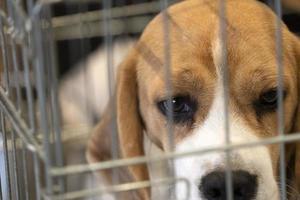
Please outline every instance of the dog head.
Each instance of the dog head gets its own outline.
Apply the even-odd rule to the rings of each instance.
[[[119,69],[115,104],[117,129],[119,140],[119,150],[122,157],[126,158],[144,155],[143,144],[143,130],[147,133],[152,142],[165,151],[173,150],[177,153],[223,146],[229,141],[232,145],[258,141],[277,136],[279,127],[277,104],[278,100],[277,90],[279,73],[277,69],[278,61],[276,50],[276,15],[261,3],[250,0],[228,0],[226,4],[226,42],[223,44],[220,33],[219,1],[189,0],[177,4],[168,8],[164,15],[160,14],[147,26],[139,41],[121,65]],[[252,200],[279,199],[278,179],[279,153],[279,143],[232,150],[229,157],[232,175],[233,193],[235,199]],[[192,199],[226,199],[225,185],[226,155],[222,151],[174,159],[175,176],[185,178],[191,183],[190,194]],[[298,102],[299,89],[300,41],[281,23],[282,43],[283,89],[282,93],[284,119],[283,124],[285,133],[292,133],[299,130]],[[95,162],[110,159],[110,137],[114,114],[109,107],[102,120],[95,129],[88,145],[88,161]],[[134,181],[148,180],[149,176],[146,165],[136,165],[125,168],[127,180]],[[290,170],[293,178],[295,174],[295,144],[286,147],[286,160],[293,166]],[[224,102],[224,71],[227,71],[228,93],[227,106]],[[185,198],[185,187],[175,186],[175,193],[178,199]],[[137,198],[149,200],[149,190],[138,190]],[[173,123],[172,130],[173,146],[169,138],[168,114],[171,114]],[[167,38],[165,31],[165,24],[168,28]],[[227,55],[224,59],[224,48],[226,48]],[[231,133],[226,138],[226,129]],[[167,17],[167,24],[163,22]]]

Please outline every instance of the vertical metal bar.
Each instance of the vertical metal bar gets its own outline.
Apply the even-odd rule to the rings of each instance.
[[[48,30],[47,39],[49,42],[49,67],[50,79],[51,83],[49,84],[50,90],[50,98],[52,111],[52,119],[54,128],[55,150],[55,158],[56,163],[55,164],[60,167],[63,166],[63,151],[61,137],[63,136],[61,135],[60,120],[58,106],[58,97],[57,92],[58,88],[57,71],[56,72],[57,67],[55,54],[54,45],[54,41],[53,32],[50,30]],[[65,179],[62,175],[58,180],[60,188],[60,192],[63,193],[65,190]],[[51,15],[50,13],[49,19],[51,19]]]
[[[111,1],[107,0],[105,0],[103,4],[103,17],[104,21],[103,26],[105,38],[104,44],[105,44],[106,59],[106,63],[108,75],[108,79],[109,93],[110,98],[113,97],[114,85],[114,77],[113,64],[114,66],[113,57],[113,44],[111,30],[111,9],[112,5]]]
[[[88,72],[89,70],[87,64],[87,59],[84,59],[83,64],[83,66],[81,70],[83,71],[84,92],[83,96],[88,96],[95,95],[94,93],[90,94],[88,94],[88,91],[94,91],[93,88],[89,88],[93,86],[93,84],[88,84],[88,82],[90,79]],[[83,36],[81,40],[80,41],[80,52],[81,56],[86,56],[86,55],[90,50],[90,43],[86,41],[84,41],[84,35],[86,30],[82,21],[82,17],[80,17],[80,34]],[[83,104],[82,106],[84,107],[87,118],[89,122],[93,122],[94,115],[92,114],[95,112],[91,106],[89,105],[89,101],[86,99],[81,99],[85,102],[79,102]],[[87,3],[83,5],[79,5],[78,7],[78,11],[81,13],[88,11]]]
[[[19,80],[20,76],[17,56],[16,49],[16,45],[12,38],[11,40],[12,54],[13,61],[14,75],[14,84],[16,88],[17,99],[16,102],[17,103],[16,107],[20,112],[21,106],[21,97],[20,82]]]
[[[2,181],[1,176],[1,171],[2,167],[0,165],[0,199],[3,199],[2,191],[1,187],[2,189],[2,184],[1,179]],[[1,160],[1,150],[0,152],[0,162]],[[0,144],[1,142],[1,135],[0,137]]]
[[[13,87],[14,85],[14,79],[12,72],[13,68],[12,70],[12,48],[11,44],[12,36],[8,34],[6,34],[6,36],[5,40],[7,43],[6,42],[6,47],[8,51],[7,56],[8,60],[8,74],[9,84],[7,85],[8,87],[8,96],[9,94],[13,102],[15,99]],[[13,3],[12,1],[8,1],[7,4],[7,23],[11,24],[9,25],[13,24]]]
[[[0,199],[8,198],[6,197],[7,191],[7,185],[4,184],[6,184],[5,179],[5,172],[6,174],[4,167],[4,157],[3,146],[2,147],[1,149],[0,147]],[[3,138],[1,134],[0,135],[0,145],[3,145],[3,140]]]
[[[11,185],[9,175],[10,174],[9,169],[10,169],[8,159],[7,143],[7,139],[5,127],[4,116],[2,112],[0,112],[0,117],[1,123],[0,128],[1,126],[1,132],[0,139],[2,147],[0,154],[1,158],[0,169],[1,186],[2,194],[3,199],[11,199]]]
[[[53,188],[53,182],[49,172],[52,165],[52,159],[50,151],[50,143],[48,121],[47,111],[46,106],[45,81],[45,71],[44,67],[45,61],[43,49],[44,42],[43,41],[41,29],[42,29],[41,24],[41,20],[37,19],[41,16],[36,16],[38,17],[33,19],[33,27],[35,42],[35,49],[34,54],[36,55],[34,64],[35,70],[36,84],[38,96],[38,102],[40,113],[40,123],[41,129],[43,136],[43,145],[46,158],[44,162],[45,162],[45,174],[46,190],[47,194],[52,194]],[[43,9],[48,9],[44,7]]]
[[[28,108],[28,113],[29,125],[32,132],[31,134],[33,134],[35,131],[35,127],[34,110],[34,106],[32,90],[30,73],[29,64],[29,59],[28,50],[24,45],[22,48],[22,55],[24,70],[24,79],[26,91],[27,104]]]
[[[227,57],[228,54],[227,49],[227,31],[226,4],[226,0],[219,0],[219,29],[221,48],[222,49],[221,54],[221,60],[222,65],[221,70],[222,83],[223,89],[222,87],[223,92],[224,102],[224,118],[225,138],[226,146],[230,144],[230,137],[229,114],[229,69]],[[231,200],[233,199],[232,176],[231,165],[231,161],[230,156],[231,152],[232,151],[229,150],[225,151],[226,155],[226,199]]]
[[[37,125],[35,122],[35,111],[34,100],[32,91],[32,87],[37,87],[33,85],[32,86],[32,82],[33,77],[30,76],[30,63],[34,66],[39,64],[36,57],[31,57],[30,58],[29,53],[31,53],[30,55],[34,55],[34,50],[37,51],[35,45],[39,45],[32,40],[35,39],[34,34],[37,34],[37,29],[33,30],[34,27],[31,26],[28,30],[28,44],[27,49],[24,45],[22,49],[23,53],[24,68],[25,72],[24,71],[26,89],[26,93],[28,101],[29,115],[29,119],[30,127],[33,135],[35,133],[37,129]],[[34,182],[35,182],[34,186],[35,198],[36,200],[40,200],[42,198],[41,191],[41,174],[40,170],[41,170],[39,159],[37,154],[33,152],[30,152],[33,160],[33,164]],[[29,15],[31,16],[33,15],[34,1],[32,0],[27,0],[26,2]],[[37,24],[34,24],[35,21],[33,17],[31,21],[33,26],[37,26]],[[35,85],[36,85],[38,81],[36,81],[35,80]],[[30,198],[32,198],[32,195],[30,195]],[[30,60],[31,62],[28,61]]]
[[[112,2],[109,0],[104,0],[103,5],[103,17],[104,21],[103,26],[105,38],[105,51],[107,54],[107,60],[106,58],[107,64],[108,79],[109,91],[109,99],[113,99],[114,76],[114,72],[113,53],[112,44],[113,44],[112,40],[111,27],[111,12]],[[116,109],[115,104],[112,104],[112,108],[113,122],[111,127],[112,131],[111,138],[112,146],[111,144],[112,159],[115,159],[119,157],[118,148],[118,138],[116,124]],[[115,184],[119,183],[119,178],[117,173],[115,169],[113,169],[113,184]]]
[[[1,130],[0,140],[2,148],[0,154],[0,168],[1,190],[1,198],[6,199],[11,199],[11,188],[9,167],[9,163],[7,147],[7,139],[6,130],[3,112],[0,112],[0,126]],[[0,16],[0,42],[2,57],[2,64],[4,76],[3,77],[3,87],[6,91],[8,87],[8,66],[6,52],[6,43],[4,29],[4,25],[3,18],[4,17]]]
[[[168,99],[167,103],[170,110],[168,110],[167,115],[168,121],[167,123],[168,143],[169,146],[167,150],[171,152],[174,150],[175,139],[174,135],[173,126],[174,119],[173,121],[173,88],[171,78],[170,78],[172,73],[171,64],[171,50],[170,33],[171,35],[170,28],[170,24],[168,12],[167,8],[169,4],[169,0],[160,0],[160,4],[162,12],[163,24],[162,22],[163,29],[163,33],[164,55],[163,57],[165,82],[166,88],[166,94]],[[177,176],[175,175],[174,164],[174,159],[170,159],[168,160],[170,169],[169,170],[169,176],[173,177]],[[174,190],[170,190],[170,194],[169,194],[172,198],[173,199],[177,199],[176,194],[175,196]]]
[[[25,196],[26,190],[25,192],[24,178],[25,174],[24,173],[24,169],[23,162],[24,164],[23,155],[23,143],[21,139],[16,135],[16,133],[14,134],[18,137],[16,137],[16,160],[17,158],[16,162],[17,166],[16,164],[17,172],[18,184],[19,198],[23,200],[24,199],[25,199],[26,194]]]
[[[277,86],[278,104],[278,133],[283,139],[284,137],[284,120],[283,91],[283,71],[284,73],[283,59],[282,44],[283,46],[282,35],[282,29],[281,20],[282,14],[281,1],[279,0],[275,0],[275,11],[277,15],[276,22],[276,34],[275,32],[276,38],[275,37],[276,47],[276,56],[278,77],[277,80],[278,88]],[[286,200],[287,199],[286,188],[286,176],[285,155],[285,143],[281,142],[279,146],[280,150],[280,191],[281,191],[280,195],[282,200]]]
[[[2,48],[1,47],[2,51],[3,67],[4,67],[3,71],[4,75],[4,88],[6,91],[10,91],[8,90],[9,84],[9,76],[8,63],[7,48],[6,37],[4,31],[4,25],[2,17],[0,17],[0,29],[1,27],[0,36],[0,40]]]
[[[30,69],[29,60],[33,59],[29,55],[29,46],[23,46],[22,49],[22,54],[24,66],[24,76],[26,91],[28,110],[29,123],[32,136],[36,131],[37,129],[35,121],[35,111],[33,94],[32,89],[32,78],[30,74]],[[41,198],[41,192],[40,188],[41,186],[41,182],[40,177],[41,177],[39,160],[37,154],[33,152],[32,154],[33,164],[34,181],[35,193],[35,198],[36,200],[40,200]],[[32,197],[32,195],[29,196]]]
[[[10,45],[11,51],[12,63],[9,63],[12,65],[13,69],[12,75],[13,85],[12,85],[16,91],[16,104],[15,106],[19,112],[21,105],[21,94],[19,76],[19,66],[17,55],[16,44],[14,36],[14,34],[16,31],[12,31],[14,32],[10,34]],[[17,30],[17,29],[22,30],[21,15],[18,15],[17,11],[21,11],[22,10],[20,2],[13,1],[9,1],[8,6],[8,16],[9,14],[8,20],[10,24],[11,25]]]
[[[13,13],[13,2],[11,1],[7,1],[7,12],[9,16],[8,17],[8,18],[13,19],[14,18]]]
[[[163,21],[163,25],[162,23],[163,29],[163,33],[164,55],[164,59],[163,64],[164,62],[164,68],[166,91],[168,99],[168,103],[170,108],[169,112],[167,113],[168,123],[168,129],[169,147],[169,151],[172,151],[174,147],[173,123],[173,112],[172,93],[173,91],[171,79],[170,80],[171,74],[171,55],[170,50],[171,46],[170,39],[170,25],[169,21],[167,8],[168,6],[168,0],[161,0],[161,6]]]
[[[21,145],[22,151],[22,162],[23,178],[23,183],[24,185],[23,190],[25,193],[24,198],[25,196],[25,200],[29,200],[29,195],[28,178],[28,173],[27,168],[28,164],[27,157],[27,152],[25,144],[23,142],[19,145]]]
[[[28,12],[31,17],[34,6],[34,1],[32,0],[26,0]]]
[[[8,148],[7,141],[8,141],[6,129],[4,116],[3,112],[0,112],[1,123],[2,131],[1,129],[3,136],[3,149],[4,153],[5,169],[5,177],[7,189],[7,195],[9,198],[10,199],[12,198],[11,193],[12,195],[12,186],[10,178],[10,170],[9,161]]]
[[[35,190],[36,200],[40,200],[41,198],[41,184],[40,177],[41,175],[40,170],[40,166],[37,154],[33,152],[32,154],[33,154],[34,170],[34,174],[35,186]]]
[[[11,132],[12,154],[12,161],[13,169],[12,167],[14,182],[14,188],[15,188],[14,192],[16,196],[15,195],[16,199],[17,200],[21,199],[20,198],[20,193],[18,173],[18,164],[16,152],[16,140],[17,140],[15,131],[13,129]]]

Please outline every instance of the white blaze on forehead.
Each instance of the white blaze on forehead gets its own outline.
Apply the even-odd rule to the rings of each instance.
[[[176,152],[183,152],[215,147],[219,147],[226,144],[225,117],[224,119],[225,114],[223,93],[220,84],[219,84],[216,91],[214,101],[206,118],[202,124],[195,128],[192,134],[177,145]],[[263,146],[248,148],[232,151],[231,158],[231,162],[233,169],[245,170],[252,174],[257,174],[259,186],[256,200],[272,199],[276,200],[277,190],[276,183],[273,174],[271,159],[267,148]],[[206,154],[182,158],[175,160],[175,172],[178,177],[183,177],[190,181],[191,186],[190,190],[191,194],[191,200],[199,200],[199,193],[198,186],[202,177],[203,177],[210,172],[219,169],[224,169],[226,161],[225,153],[215,152]],[[246,124],[244,120],[236,114],[229,108],[228,118],[229,116],[230,143],[237,144],[250,142],[254,142],[259,140],[254,131]],[[184,198],[186,193],[185,187],[176,187],[176,192],[178,199]]]
[[[216,72],[218,77],[221,78],[222,74],[222,70],[227,66],[225,66],[226,62],[226,51],[224,51],[224,46],[225,48],[224,42],[222,42],[220,37],[218,36],[220,35],[219,32],[216,33],[217,37],[213,41],[211,47],[212,45],[212,54],[214,65],[216,68]]]

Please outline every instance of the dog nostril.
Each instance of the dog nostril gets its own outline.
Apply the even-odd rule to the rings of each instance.
[[[224,171],[216,171],[210,173],[201,179],[201,183],[199,187],[201,194],[205,199],[210,200],[226,200],[226,175]],[[253,199],[256,195],[257,189],[257,179],[255,175],[252,175],[245,171],[239,170],[237,171],[232,171],[232,180],[233,196],[235,200],[249,200]]]
[[[219,198],[217,197],[221,196],[221,190],[220,192],[219,188],[212,188],[209,192],[211,193],[209,195],[213,197],[214,198]]]
[[[239,187],[236,188],[235,187],[233,192],[235,196],[239,197],[243,197],[243,196],[246,192],[246,191],[242,189],[244,188]]]

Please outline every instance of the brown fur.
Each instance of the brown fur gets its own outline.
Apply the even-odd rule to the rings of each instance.
[[[116,121],[118,125],[118,132],[120,147],[120,151],[121,157],[126,158],[141,156],[144,154],[143,148],[141,145],[143,140],[142,135],[142,126],[138,111],[136,73],[135,52],[132,52],[125,61],[121,64],[118,76],[116,103],[110,108],[116,107]],[[92,137],[89,142],[88,157],[89,162],[97,162],[111,159],[111,132],[114,121],[113,116],[114,110],[109,108],[100,123],[95,129]],[[129,166],[128,169],[121,169],[121,171],[128,171],[126,178],[120,180],[121,182],[138,181],[148,180],[148,176],[147,167],[144,165]],[[136,194],[122,194],[122,199],[149,199],[149,189],[142,189]],[[113,171],[109,171],[108,177]],[[130,137],[127,136],[130,132]],[[123,195],[129,196],[127,198]],[[118,172],[118,174],[123,174]]]

